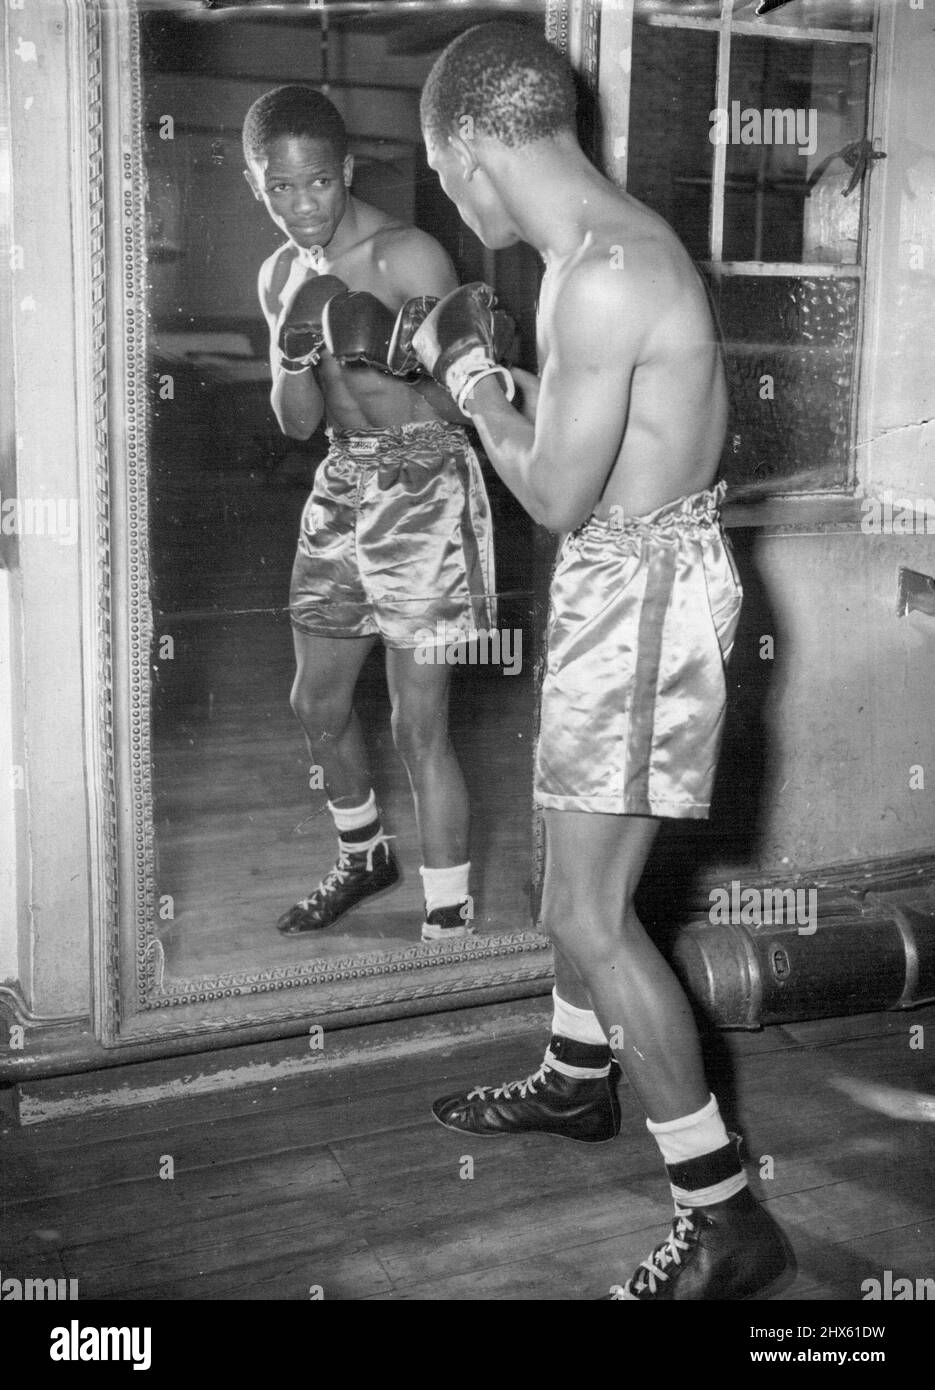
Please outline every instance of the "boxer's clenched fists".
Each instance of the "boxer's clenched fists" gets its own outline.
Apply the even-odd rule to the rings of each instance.
[[[347,291],[329,300],[323,315],[324,343],[329,352],[342,366],[365,365],[383,372],[389,372],[388,358],[390,341],[396,322],[394,313],[369,291]]]
[[[278,341],[281,368],[288,373],[297,373],[317,364],[324,342],[323,319],[325,307],[334,296],[346,290],[346,285],[337,276],[324,275],[305,281],[297,291],[288,309],[282,317]]]
[[[466,402],[478,381],[493,374],[500,378],[508,399],[514,398],[515,386],[509,370],[498,362],[498,355],[505,355],[512,337],[512,324],[506,315],[495,315],[493,308],[495,300],[491,289],[480,281],[458,288],[443,298],[427,316],[412,337],[413,348],[427,371],[450,392],[460,410],[464,411]]]
[[[422,367],[413,345],[413,336],[428,315],[440,301],[437,296],[417,296],[406,301],[399,312],[390,344],[389,353],[389,368],[392,373],[402,376],[421,373]]]

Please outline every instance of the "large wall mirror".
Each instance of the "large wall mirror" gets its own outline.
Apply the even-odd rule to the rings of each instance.
[[[257,298],[257,270],[284,239],[243,179],[242,122],[251,102],[273,86],[300,81],[324,90],[345,117],[355,161],[354,196],[434,235],[450,254],[462,281],[487,280],[518,325],[513,360],[533,366],[538,260],[523,246],[492,254],[461,223],[425,162],[417,112],[422,83],[436,55],[459,31],[493,14],[552,29],[567,42],[569,10],[543,4],[181,5],[156,2],[105,7],[89,24],[90,45],[100,44],[108,243],[110,494],[107,502],[113,606],[107,638],[118,699],[113,743],[115,806],[113,852],[102,856],[113,889],[98,941],[100,1034],[110,1042],[309,1018],[368,1017],[544,989],[551,963],[546,941],[535,931],[536,836],[531,794],[537,648],[551,547],[483,463],[493,520],[501,649],[477,660],[463,647],[451,677],[450,732],[470,795],[474,936],[423,944],[419,845],[408,779],[391,737],[383,647],[371,651],[358,682],[357,699],[379,802],[403,872],[398,886],[348,913],[327,930],[290,937],[275,930],[279,914],[314,888],[335,861],[335,835],[322,786],[310,786],[308,753],[289,700],[294,661],[288,606],[289,580],[303,506],[328,443],[322,430],[303,442],[282,434],[270,406],[269,334]]]
[[[291,937],[276,931],[277,918],[328,874],[337,850],[324,786],[309,785],[309,757],[289,700],[294,664],[287,596],[301,513],[328,444],[321,430],[305,441],[284,436],[271,409],[268,329],[258,304],[257,274],[283,237],[245,183],[241,133],[246,111],[264,91],[295,81],[323,90],[343,115],[355,164],[353,192],[361,200],[436,237],[463,281],[486,280],[518,327],[513,360],[532,369],[539,260],[523,245],[491,254],[460,221],[425,162],[418,117],[420,90],[437,53],[458,33],[485,18],[506,16],[546,32],[580,72],[582,143],[607,172],[669,218],[710,280],[723,324],[735,414],[724,463],[735,492],[845,493],[853,414],[862,186],[838,165],[866,128],[873,33],[871,0],[793,0],[758,18],[754,0],[614,0],[505,0],[480,6],[455,0],[335,0],[325,3],[206,0],[117,0],[73,9],[86,40],[88,239],[88,303],[93,307],[95,484],[85,501],[96,522],[97,630],[85,674],[99,706],[95,758],[97,1031],[105,1042],[376,1017],[546,991],[552,963],[548,943],[535,929],[542,846],[531,800],[537,673],[554,541],[530,522],[485,463],[497,571],[499,654],[484,663],[464,647],[452,671],[449,729],[470,793],[473,936],[423,944],[420,851],[408,777],[392,741],[383,648],[372,651],[358,679],[357,702],[382,815],[402,868],[402,882],[319,932]],[[662,883],[668,931],[676,879],[688,914],[705,905],[705,883],[736,876],[755,854],[769,745],[763,714],[766,674],[752,635],[769,631],[768,598],[737,534],[748,599],[713,820],[667,832],[643,877],[648,900]],[[822,143],[786,164],[735,167],[709,137],[707,112],[734,87],[824,112]],[[755,389],[765,368],[794,385],[763,427]],[[808,419],[801,449],[776,449]]]

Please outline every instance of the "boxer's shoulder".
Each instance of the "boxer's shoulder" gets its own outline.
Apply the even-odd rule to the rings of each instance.
[[[372,245],[373,259],[381,274],[386,275],[405,298],[422,293],[440,295],[456,287],[457,280],[450,258],[435,238],[418,228],[401,224],[384,226],[375,236]]]
[[[258,293],[261,305],[267,317],[276,317],[281,307],[280,297],[288,280],[297,254],[296,249],[291,242],[286,242],[262,262],[258,276]]]
[[[399,222],[391,222],[375,230],[374,245],[382,251],[395,256],[402,255],[406,256],[431,253],[442,249],[434,237],[415,226]]]
[[[549,338],[557,336],[592,337],[606,344],[620,347],[622,338],[642,358],[672,317],[682,321],[697,308],[703,316],[707,311],[703,288],[692,263],[680,242],[659,219],[593,228],[579,252],[543,281],[539,318]]]
[[[612,262],[613,247],[592,243],[564,265],[548,273],[542,283],[539,308],[540,325],[552,347],[566,347],[577,355],[587,346],[602,354],[613,353],[619,336],[623,334],[632,337],[637,324],[647,317],[638,304],[640,281],[631,268],[627,271]]]
[[[362,254],[366,259],[367,272],[383,284],[391,297],[402,301],[420,294],[442,295],[457,287],[458,282],[451,260],[435,238],[418,228],[369,205],[357,202],[355,206],[356,220],[360,238],[346,253],[349,259],[357,260]]]
[[[656,321],[669,309],[684,311],[686,303],[698,299],[707,303],[695,265],[686,248],[667,221],[654,211],[632,199],[626,209],[621,268],[624,277],[639,301],[643,301]]]

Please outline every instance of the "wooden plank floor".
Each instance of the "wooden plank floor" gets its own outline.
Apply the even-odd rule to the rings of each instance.
[[[330,1300],[591,1300],[630,1273],[669,1226],[670,1205],[657,1154],[630,1092],[622,1087],[623,1131],[614,1143],[589,1147],[540,1137],[475,1141],[439,1128],[428,1113],[431,1100],[451,1089],[523,1075],[536,1066],[543,1038],[533,1034],[505,1043],[475,1043],[349,1070],[4,1131],[0,1267],[6,1276],[78,1278],[80,1298],[180,1300],[307,1300],[314,1285]],[[744,1131],[755,1188],[782,1224],[797,1253],[800,1273],[782,1300],[861,1300],[861,1281],[889,1269],[894,1278],[935,1276],[935,1126],[889,1118],[859,1105],[834,1084],[840,1078],[935,1093],[935,1073],[926,1050],[910,1048],[910,1027],[921,1023],[935,1037],[935,1007],[907,1014],[869,1015],[717,1037],[710,1054],[711,1081]],[[171,1158],[175,1176],[160,1178]]]
[[[169,978],[188,978],[294,965],[374,951],[402,951],[416,946],[424,909],[414,805],[405,770],[392,745],[382,652],[374,654],[361,681],[356,704],[365,725],[378,801],[402,871],[402,882],[391,891],[361,904],[328,933],[283,937],[272,926],[280,912],[309,892],[334,862],[337,846],[325,791],[309,792],[304,740],[287,702],[293,663],[289,635],[287,662],[268,659],[280,629],[266,617],[230,621],[223,633],[205,634],[203,646],[217,649],[211,661],[218,670],[260,667],[277,674],[247,699],[242,682],[230,700],[220,692],[211,719],[187,717],[154,740],[157,892],[173,896],[173,918],[160,932]],[[476,931],[486,936],[531,929],[531,801],[533,729],[532,663],[516,679],[488,668],[455,669],[450,722],[452,740],[465,775],[471,807],[471,856]]]

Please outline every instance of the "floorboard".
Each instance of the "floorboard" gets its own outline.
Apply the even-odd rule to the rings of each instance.
[[[512,1037],[465,1042],[335,1072],[312,1072],[285,1082],[8,1130],[4,1135],[1,1267],[5,1276],[77,1278],[82,1298],[177,1300],[308,1300],[320,1288],[325,1299],[390,1301],[563,1300],[597,1298],[626,1276],[666,1233],[671,1207],[656,1151],[631,1092],[622,1086],[623,1130],[612,1144],[585,1146],[528,1135],[505,1141],[473,1139],[443,1129],[431,1119],[430,1101],[447,1091],[524,1075],[542,1054],[540,1027]],[[798,1278],[779,1300],[860,1301],[862,1280],[892,1275],[926,1279],[935,1272],[935,1130],[930,1124],[898,1121],[858,1104],[833,1082],[842,1077],[929,1093],[935,1082],[925,1051],[910,1048],[910,1025],[935,1025],[935,1007],[903,1015],[867,1015],[715,1037],[708,1046],[713,1070],[745,1137],[751,1181],[789,1236],[798,1258]],[[158,1175],[166,1155],[175,1163],[171,1180]]]

